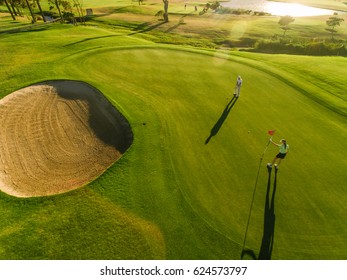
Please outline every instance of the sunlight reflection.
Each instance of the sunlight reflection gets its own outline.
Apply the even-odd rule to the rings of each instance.
[[[294,4],[282,3],[274,2],[270,2],[266,4],[266,11],[274,15],[281,15],[279,16],[289,15],[294,17],[309,16],[317,16],[322,15],[333,14],[333,11],[305,6],[300,4]]]
[[[306,6],[299,4],[278,2],[274,2],[265,0],[232,0],[229,2],[222,2],[222,6],[227,7],[233,9],[240,9],[251,10],[254,12],[264,12],[279,16],[288,15],[295,17],[308,16],[331,15],[335,12],[331,10],[322,9]]]

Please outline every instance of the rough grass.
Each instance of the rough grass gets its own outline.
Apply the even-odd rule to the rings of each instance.
[[[206,2],[202,1],[190,2],[185,10],[184,3],[180,1],[170,1],[169,14],[169,23],[163,24],[162,18],[154,16],[158,11],[163,10],[163,4],[161,0],[145,1],[143,5],[139,5],[136,1],[131,2],[125,1],[106,1],[101,4],[97,1],[84,1],[83,8],[92,7],[94,15],[89,18],[88,25],[99,26],[103,28],[114,29],[132,32],[140,32],[148,39],[152,39],[156,42],[185,45],[189,45],[212,48],[225,48],[254,47],[255,41],[263,39],[270,39],[282,37],[283,32],[278,23],[280,17],[272,16],[255,16],[243,15],[237,16],[225,14],[216,14],[210,11],[200,16],[199,14]],[[286,36],[286,40],[296,42],[331,41],[331,34],[325,30],[327,28],[326,21],[330,16],[320,16],[318,17],[311,17],[295,18],[295,22],[291,24]],[[342,42],[347,41],[347,26],[344,24],[336,28],[335,40]],[[23,18],[18,18],[19,21],[26,21],[30,25],[28,17]],[[346,20],[347,22],[347,15],[338,15]],[[193,10],[196,5],[198,7],[198,11]]]

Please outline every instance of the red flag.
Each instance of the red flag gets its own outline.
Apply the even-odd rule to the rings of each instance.
[[[268,133],[270,136],[273,136],[275,132],[275,130],[269,130]]]

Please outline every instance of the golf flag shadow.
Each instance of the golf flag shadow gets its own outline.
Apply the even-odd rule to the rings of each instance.
[[[262,241],[261,246],[259,253],[258,258],[253,250],[249,249],[243,249],[241,255],[241,260],[248,256],[248,258],[255,260],[269,260],[271,259],[274,241],[275,223],[275,196],[277,185],[277,174],[278,170],[275,168],[275,177],[272,192],[271,194],[271,176],[272,168],[268,168],[268,177],[266,197],[265,201],[264,214],[264,225]],[[270,199],[270,192],[272,197]]]
[[[211,130],[210,133],[209,137],[206,139],[205,144],[208,144],[212,137],[216,135],[218,133],[224,122],[228,116],[232,108],[235,104],[237,100],[238,99],[234,96],[227,105],[224,110],[222,114]]]
[[[266,197],[265,201],[264,214],[264,226],[263,233],[262,242],[258,258],[260,260],[270,260],[272,253],[274,241],[275,223],[275,196],[277,185],[277,169],[275,169],[275,174],[274,183],[272,191],[271,198],[270,199],[271,183],[271,173],[272,169],[268,167],[268,180]]]

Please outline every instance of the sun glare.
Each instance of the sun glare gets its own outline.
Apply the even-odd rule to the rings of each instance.
[[[289,15],[295,17],[311,16],[330,15],[334,13],[334,11],[330,10],[311,7],[299,4],[291,3],[276,2],[263,0],[234,0],[222,3],[222,6],[228,7],[234,9],[243,9],[255,11],[260,12],[264,12],[269,13],[273,15],[280,16]]]
[[[299,4],[289,4],[285,3],[269,2],[266,7],[267,11],[268,12],[274,15],[281,15],[279,16],[289,15],[294,17],[309,16],[327,15],[329,12],[328,10],[310,7]],[[331,13],[332,15],[332,10]]]

